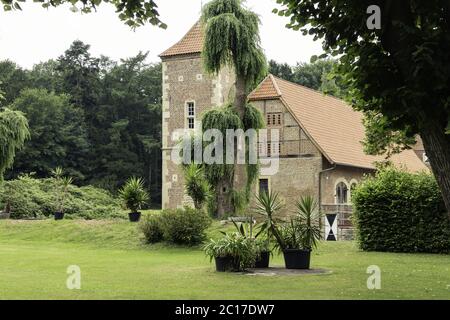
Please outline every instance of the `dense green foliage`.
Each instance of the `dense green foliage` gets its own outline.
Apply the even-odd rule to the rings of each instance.
[[[353,1],[349,0],[336,1],[320,0],[309,1],[293,0],[279,0],[283,7],[281,11],[273,10],[281,15],[291,17],[288,27],[313,36],[316,40],[321,38],[326,55],[340,56],[338,70],[350,88],[352,105],[358,110],[368,114],[369,129],[375,138],[368,139],[366,143],[376,142],[376,145],[365,149],[375,153],[387,150],[398,142],[403,143],[408,142],[401,137],[413,138],[419,133],[450,215],[450,111],[450,67],[450,5],[448,1],[435,0],[431,1],[413,0],[396,1],[374,0]],[[369,23],[378,18],[380,26],[372,27]],[[374,4],[378,10],[368,11]],[[402,134],[394,134],[400,130]]]
[[[20,150],[23,146],[25,141],[29,136],[28,121],[21,112],[11,110],[7,108],[0,108],[0,182],[2,182],[5,170],[12,166],[17,150]]]
[[[131,176],[145,177],[146,187],[152,196],[152,203],[160,203],[161,177],[161,155],[160,150],[161,128],[161,64],[146,64],[146,54],[140,53],[134,57],[116,62],[106,57],[93,57],[89,52],[89,46],[77,40],[60,58],[35,65],[31,70],[24,70],[10,61],[0,61],[0,80],[5,100],[2,104],[25,112],[30,122],[31,139],[25,144],[24,150],[18,153],[14,167],[5,173],[5,177],[11,179],[23,173],[35,172],[37,177],[45,178],[49,175],[51,168],[61,166],[74,178],[77,185],[93,185],[115,192]]]
[[[85,177],[83,172],[85,156],[89,146],[84,119],[84,111],[70,103],[69,96],[64,94],[59,95],[44,89],[24,89],[10,106],[11,109],[20,111],[24,113],[29,122],[31,137],[21,152],[19,152],[14,163],[14,172],[34,172],[40,177],[46,177],[54,167],[59,166],[67,168],[66,172],[79,181],[83,181]]]
[[[160,19],[156,4],[154,0],[54,0],[50,1],[44,0],[36,0],[33,2],[37,2],[41,3],[43,8],[47,9],[51,7],[56,7],[68,4],[72,5],[71,11],[76,12],[89,13],[97,10],[98,7],[102,4],[109,4],[114,6],[115,10],[118,15],[119,19],[129,26],[133,28],[144,25],[148,23],[158,26],[164,29],[168,27]],[[22,10],[21,3],[27,0],[1,0],[1,3],[5,11],[16,10]]]
[[[30,176],[20,176],[18,179],[6,181],[0,186],[0,206],[10,207],[11,211],[11,218],[15,219],[32,218],[43,218],[51,216],[58,210],[60,210],[60,190],[54,186],[58,184],[54,178],[46,179],[36,179]],[[78,187],[70,184],[67,189],[67,194],[64,200],[64,211],[67,218],[97,219],[108,218],[120,218],[125,217],[122,212],[119,201],[112,197],[107,191],[90,186],[84,187]]]
[[[161,221],[163,228],[164,240],[170,243],[193,246],[191,245],[197,245],[203,242],[206,237],[206,229],[211,225],[211,218],[202,210],[198,210],[187,207],[183,209],[169,210],[164,210],[161,214]]]
[[[244,7],[241,0],[214,0],[204,5],[202,13],[202,21],[205,26],[205,38],[203,52],[204,65],[206,70],[210,72],[217,73],[225,66],[233,67],[238,76],[243,76],[248,85],[246,89],[250,89],[255,86],[263,79],[267,72],[267,62],[260,44],[259,27],[260,21],[258,15]]]
[[[259,164],[250,164],[249,155],[250,141],[246,138],[246,162],[244,174],[246,175],[246,183],[243,190],[234,190],[234,177],[236,173],[236,166],[232,164],[218,164],[214,163],[210,164],[202,164],[204,176],[216,198],[210,199],[209,205],[213,215],[217,215],[217,205],[223,198],[227,198],[226,202],[231,202],[232,211],[226,213],[234,213],[245,208],[250,199],[251,193],[251,189],[259,174]],[[228,104],[220,108],[215,108],[204,113],[202,120],[202,132],[213,129],[219,130],[225,138],[228,130],[235,130],[242,129],[246,131],[250,129],[258,130],[264,127],[265,124],[261,112],[250,104],[246,105],[244,116],[242,121],[232,105]],[[223,159],[226,160],[226,153],[229,146],[226,139],[222,140]],[[228,188],[224,195],[223,191],[224,187]],[[212,142],[205,142],[205,146],[209,145]]]
[[[381,171],[374,177],[368,178],[358,186],[352,195],[352,201],[354,205],[354,221],[357,227],[358,237],[361,248],[368,251],[417,252],[443,253],[450,251],[450,228],[441,194],[434,178],[428,174],[414,174],[390,168]]]
[[[153,244],[161,242],[164,240],[164,232],[162,220],[161,215],[145,215],[139,225],[139,229],[144,235],[145,241],[149,244]]]

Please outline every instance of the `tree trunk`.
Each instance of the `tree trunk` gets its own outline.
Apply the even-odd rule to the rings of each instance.
[[[234,104],[235,108],[238,113],[241,120],[244,119],[247,102],[247,82],[245,76],[241,75],[237,75],[236,84],[236,94]],[[245,187],[246,189],[248,179],[247,174],[247,164],[237,164],[237,158],[238,146],[235,146],[235,171],[233,185],[236,190],[240,193],[245,192]],[[246,148],[244,140],[244,146],[241,148]],[[235,212],[237,208],[233,208]]]
[[[224,179],[218,183],[216,192],[217,212],[217,217],[219,218],[223,218],[227,213],[231,213],[233,210],[230,195],[229,197],[229,192],[232,188],[232,186],[230,182]]]
[[[441,191],[446,207],[450,219],[450,136],[445,134],[445,130],[437,122],[435,123],[429,122],[428,125],[424,125],[421,129],[421,137],[423,141],[426,154],[430,162],[431,167]]]

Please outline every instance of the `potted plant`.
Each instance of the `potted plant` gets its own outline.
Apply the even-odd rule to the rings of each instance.
[[[226,272],[230,271],[235,272],[241,271],[250,266],[254,265],[255,259],[255,252],[253,242],[249,239],[242,236],[238,233],[233,233],[231,234],[227,234],[222,238],[218,240],[210,240],[204,247],[205,254],[210,257],[210,261],[215,260],[216,267],[216,271],[221,272]]]
[[[271,251],[269,247],[270,240],[266,239],[256,238],[255,240],[254,238],[255,252],[256,259],[255,262],[254,267],[260,269],[265,268],[269,268],[270,262]]]
[[[283,226],[280,230],[280,236],[283,240],[277,244],[279,248],[283,253],[287,270],[288,269],[309,269],[310,265],[311,251],[317,246],[317,242],[321,237],[321,233],[319,225],[314,221],[318,222],[320,218],[320,214],[317,208],[317,203],[314,198],[310,196],[300,198],[296,205],[297,209],[297,216],[291,219],[289,224]]]
[[[138,211],[148,202],[149,196],[145,189],[144,182],[141,178],[131,177],[119,191],[119,196],[122,201],[125,208],[130,210],[129,215],[129,220],[132,222],[138,222],[141,217],[141,213]]]
[[[65,207],[64,207],[68,192],[69,186],[73,183],[73,179],[70,177],[63,177],[63,169],[60,167],[58,167],[51,172],[54,178],[56,190],[56,195],[57,199],[56,210],[54,214],[54,220],[63,220],[65,213]]]
[[[266,230],[260,227],[256,226],[256,222],[251,215],[245,222],[238,224],[235,220],[231,219],[239,234],[244,237],[252,241],[254,246],[255,252],[255,259],[254,268],[268,268],[270,263],[270,259],[271,251],[269,247],[270,239],[262,239],[261,236],[264,232]],[[254,232],[259,229],[257,233]]]

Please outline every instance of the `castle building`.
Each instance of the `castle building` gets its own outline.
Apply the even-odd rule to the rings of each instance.
[[[301,195],[309,194],[315,196],[324,212],[328,213],[325,224],[328,240],[344,239],[350,236],[352,227],[350,222],[352,189],[367,174],[373,174],[376,169],[376,163],[384,160],[383,156],[369,156],[364,153],[362,144],[365,134],[361,113],[354,110],[343,101],[302,86],[268,75],[256,89],[249,95],[249,101],[262,112],[265,119],[268,132],[276,129],[279,133],[279,141],[274,142],[269,140],[264,147],[267,154],[276,152],[279,156],[279,168],[276,174],[268,176],[260,176],[255,186],[255,193],[272,189],[280,194],[286,203],[284,214],[295,211],[295,204]],[[180,207],[191,202],[185,193],[181,168],[171,160],[171,152],[181,135],[199,129],[202,113],[227,102],[233,93],[234,77],[232,70],[225,69],[215,76],[208,75],[203,71],[201,53],[203,45],[203,36],[200,23],[196,23],[180,41],[160,55],[163,69],[163,87],[162,146],[163,162],[162,205],[163,209]],[[390,159],[397,166],[402,166],[411,171],[429,170],[415,150],[406,150]]]

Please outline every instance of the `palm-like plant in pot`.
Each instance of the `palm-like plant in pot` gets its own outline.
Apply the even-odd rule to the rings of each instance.
[[[239,223],[231,219],[238,233],[243,237],[248,239],[252,241],[253,243],[255,254],[255,262],[253,267],[258,268],[267,268],[269,267],[271,251],[270,248],[270,239],[267,237],[265,237],[265,230],[260,227],[256,225],[256,220],[254,220],[253,216],[250,216],[247,222],[243,222]]]
[[[65,201],[66,201],[70,185],[73,183],[73,178],[69,177],[63,177],[64,171],[60,166],[51,171],[54,178],[56,189],[57,204],[56,205],[56,211],[54,214],[54,220],[60,220],[64,219],[65,211]]]
[[[211,261],[214,259],[216,264],[216,271],[221,272],[233,271],[236,272],[243,270],[254,265],[255,259],[255,250],[253,241],[237,233],[232,233],[230,234],[226,234],[221,239],[217,240],[211,239],[204,247],[205,254],[210,257]]]
[[[119,196],[123,203],[124,207],[130,210],[129,215],[129,220],[132,222],[138,222],[141,217],[141,213],[138,211],[149,201],[149,196],[145,188],[144,182],[142,178],[131,177],[119,191]]]
[[[263,217],[263,221],[261,223],[259,233],[267,233],[267,238],[269,241],[274,238],[278,244],[282,247],[284,246],[284,242],[279,230],[278,226],[282,221],[276,216],[279,212],[284,206],[284,205],[280,198],[278,193],[271,192],[262,192],[258,195],[256,195],[256,205],[254,209],[255,212]]]
[[[280,228],[280,236],[282,239],[282,245],[278,242],[278,247],[283,253],[287,270],[288,269],[310,269],[310,263],[311,251],[316,248],[318,242],[321,238],[321,231],[318,223],[321,216],[316,200],[310,196],[307,196],[300,198],[296,205],[297,209],[295,217],[291,219],[289,223]]]

